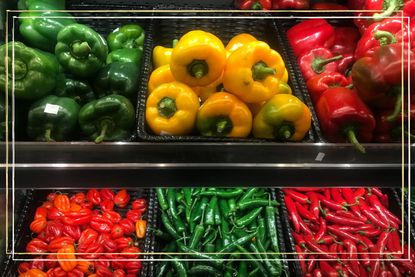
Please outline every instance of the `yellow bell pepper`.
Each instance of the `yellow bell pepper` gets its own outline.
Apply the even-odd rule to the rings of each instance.
[[[259,113],[255,116],[253,126],[253,135],[258,138],[265,138],[269,139],[274,138],[284,141],[301,141],[307,133],[311,126],[311,114],[309,108],[295,96],[288,94],[277,94],[270,99],[262,108]]]
[[[171,55],[176,44],[177,44],[178,40],[173,40],[172,48],[162,47],[164,46],[156,46],[153,50],[153,66],[155,69],[161,66],[169,64],[171,59]]]
[[[285,65],[283,60],[278,52],[272,49],[265,42],[255,41],[246,44],[231,54],[227,62],[224,73],[223,82],[225,90],[237,96],[246,103],[256,103],[268,100],[278,91],[279,84],[284,75]]]
[[[147,94],[151,94],[152,91],[161,84],[168,83],[175,81],[170,69],[170,68],[169,64],[159,67],[152,72],[149,78],[148,85],[148,90]]]
[[[249,34],[243,33],[233,37],[226,46],[226,48],[225,49],[230,52],[234,52],[235,51],[244,45],[250,42],[257,41],[257,39],[251,35]]]
[[[217,80],[210,84],[206,86],[202,87],[192,87],[192,88],[199,97],[202,103],[206,101],[211,95],[217,92],[220,92],[223,88],[222,83],[223,79],[223,75],[221,75]]]
[[[222,73],[226,62],[226,52],[223,44],[220,39],[210,33],[199,30],[187,32],[181,39],[173,50],[171,57],[170,66],[172,73],[176,80],[192,87],[197,86],[205,86],[210,84],[218,79]]]
[[[158,135],[187,135],[193,131],[196,119],[197,112],[200,106],[197,94],[188,86],[179,82],[172,82],[163,84],[154,89],[148,97],[146,105],[146,119],[147,123],[153,132]]]
[[[232,94],[224,92],[219,92],[210,96],[201,106],[197,118],[197,128],[203,136],[216,136],[239,137],[246,137],[250,134],[252,127],[252,115],[249,109],[245,104]]]
[[[282,78],[281,76],[281,81],[285,83],[289,82],[288,81],[288,72],[286,68],[284,68],[284,72]]]
[[[254,103],[248,104],[248,106],[254,116],[258,113],[265,104],[268,101],[264,101],[259,103]],[[275,94],[292,94],[292,91],[290,87],[287,83],[281,82],[280,81],[278,92]]]

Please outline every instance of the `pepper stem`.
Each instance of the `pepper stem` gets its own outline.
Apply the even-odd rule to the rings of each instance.
[[[283,140],[281,141],[286,141],[291,138],[295,131],[294,127],[290,124],[282,124],[284,125],[280,125],[277,129],[274,130],[274,136],[278,139]]]
[[[224,131],[228,129],[229,121],[227,120],[222,120],[220,121],[216,124],[217,130],[216,130],[218,134],[222,134]]]
[[[15,59],[14,64],[14,76],[16,80],[20,80],[24,78],[26,75],[28,70],[27,69],[27,65],[22,61],[18,59]],[[12,78],[12,76],[8,76],[11,78]],[[8,74],[11,75],[11,72]],[[11,64],[11,59],[10,62]]]
[[[158,111],[160,115],[166,118],[170,118],[176,113],[177,109],[175,101],[175,99],[169,97],[165,97],[159,101],[158,106]]]
[[[172,48],[174,48],[177,44],[179,40],[178,39],[174,39],[172,42]]]
[[[86,42],[77,42],[72,45],[72,52],[75,56],[80,57],[85,57],[89,55],[91,51],[91,47],[89,46],[88,42],[84,41]]]
[[[394,109],[393,113],[387,117],[387,119],[390,123],[391,122],[395,121],[397,117],[398,117],[401,112],[402,106],[402,93],[396,93],[396,97]]]
[[[347,137],[350,143],[352,143],[357,150],[362,153],[366,153],[365,148],[361,145],[356,136],[355,130],[352,128],[347,128],[345,131]]]
[[[52,129],[51,128],[47,128],[45,131],[44,138],[46,142],[51,142],[55,141],[51,138],[51,133]]]
[[[386,1],[388,5],[386,9],[381,13],[375,13],[373,16],[373,20],[376,21],[380,21],[387,17],[391,16],[396,10],[399,10],[401,5],[397,4],[399,0],[389,0],[391,1]]]
[[[251,9],[254,10],[262,10],[263,8],[263,6],[258,2],[256,2],[252,4]]]
[[[396,38],[391,32],[381,30],[377,30],[379,31],[374,32],[374,38],[379,41],[380,45],[386,45],[390,44],[397,43],[397,39]]]
[[[187,67],[189,74],[197,79],[200,79],[208,73],[208,64],[203,60],[193,60]]]
[[[104,139],[108,128],[108,124],[107,123],[103,123],[102,126],[102,128],[99,136],[95,139],[95,143],[97,144],[101,143]]]
[[[261,80],[265,79],[268,75],[275,75],[276,73],[276,69],[269,67],[268,67],[266,63],[262,61],[258,62],[252,66],[252,71],[253,79],[256,80]]]
[[[326,65],[332,62],[342,59],[343,57],[342,55],[338,55],[331,58],[325,59],[319,57],[315,58],[311,64],[313,71],[319,74],[324,72],[325,68]]]

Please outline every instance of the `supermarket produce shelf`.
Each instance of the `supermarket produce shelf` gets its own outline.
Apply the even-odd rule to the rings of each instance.
[[[350,144],[303,143],[139,143],[104,143],[100,145],[85,142],[61,143],[18,142],[14,145],[8,144],[8,164],[2,163],[4,169],[7,165],[11,178],[14,169],[14,184],[16,188],[74,187],[73,184],[91,183],[98,187],[107,186],[143,187],[150,186],[204,186],[214,184],[218,186],[234,186],[236,179],[241,186],[328,186],[337,185],[360,186],[371,185],[400,187],[402,176],[408,167],[408,145],[403,147],[399,144],[365,144],[367,154],[357,153]],[[6,143],[1,143],[0,149],[3,156],[6,152]],[[401,164],[403,153],[405,164]],[[410,153],[415,152],[413,144]],[[13,179],[8,178],[10,186]],[[2,175],[7,172],[2,169]],[[15,163],[13,164],[13,150]]]

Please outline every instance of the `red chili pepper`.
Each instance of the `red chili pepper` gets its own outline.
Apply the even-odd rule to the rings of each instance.
[[[117,207],[123,208],[127,206],[130,199],[130,197],[126,190],[124,189],[122,190],[121,190],[116,194],[114,198],[114,202]]]
[[[305,247],[305,240],[303,235],[295,232],[293,233],[292,233],[294,240],[295,238],[296,244],[297,244],[301,246],[301,247]]]
[[[101,202],[100,206],[102,211],[106,212],[107,211],[113,211],[114,207],[114,202],[111,200],[105,199]]]
[[[63,235],[71,237],[76,241],[80,238],[81,234],[81,230],[79,226],[76,226],[64,225],[62,231]]]
[[[110,189],[101,189],[99,192],[100,196],[102,200],[109,200],[113,201],[115,196],[115,193]]]
[[[341,193],[341,190],[338,188],[331,188],[330,190],[333,200],[343,205],[347,205],[347,202],[343,197]]]
[[[296,202],[295,204],[298,212],[301,217],[312,221],[317,221],[317,218],[309,211],[300,204],[301,203]]]
[[[284,193],[287,195],[288,195],[294,200],[302,204],[310,204],[311,202],[308,196],[304,194],[297,192],[291,189],[283,189]]]
[[[361,208],[363,214],[374,224],[384,229],[389,228],[389,226],[388,222],[384,222],[371,211],[370,210],[368,204],[362,199],[358,201]]]
[[[301,192],[319,192],[323,189],[318,188],[304,187],[298,187],[296,188],[292,188],[293,190]]]
[[[353,213],[362,220],[367,222],[367,218],[364,216],[362,214],[358,205],[355,204],[359,203],[354,194],[353,190],[350,188],[342,188],[341,191],[343,195],[350,207]]]
[[[389,238],[387,242],[387,247],[389,252],[393,252],[392,256],[393,256],[397,259],[401,258],[403,254],[401,242],[400,244],[400,238],[397,230],[391,232]]]
[[[132,202],[132,210],[137,210],[141,212],[141,213],[145,213],[147,209],[147,200],[143,198],[139,198],[141,199],[137,199]]]
[[[314,258],[317,258],[313,255],[310,255],[309,257],[309,261],[307,265],[307,268],[306,269],[308,273],[312,273],[315,268],[316,268],[317,260]]]
[[[120,214],[118,212],[112,211],[106,211],[103,213],[103,217],[107,218],[108,219],[113,223],[115,224],[120,222],[122,218]]]
[[[409,261],[403,260],[394,260],[394,262],[407,271],[411,272],[413,274],[415,271],[415,264]]]
[[[358,256],[357,253],[357,248],[354,242],[350,239],[345,239],[344,241],[343,239],[344,246],[345,246],[348,253],[349,263],[354,274],[355,273],[358,277],[359,275],[360,270],[359,268],[359,264],[357,260]]]
[[[364,236],[369,237],[377,237],[382,231],[379,229],[372,229],[368,230],[364,230],[358,231],[356,232]]]
[[[315,270],[314,268],[313,275],[311,276],[316,277],[324,277],[324,275],[321,269],[320,268],[316,268]]]
[[[380,201],[376,195],[373,194],[368,196],[367,195],[367,199],[372,206],[375,207],[379,214],[379,215],[383,214],[382,218],[386,217],[384,218],[389,221],[390,220],[396,226],[392,226],[396,228],[397,226],[401,224],[401,220],[397,217],[394,215],[380,203]]]
[[[356,244],[361,242],[359,238],[356,236],[346,231],[340,230],[334,226],[327,226],[328,231],[329,231],[337,236],[341,237],[343,239],[347,239],[351,240]]]
[[[134,224],[131,220],[127,219],[122,219],[119,223],[119,224],[123,229],[124,234],[126,235],[130,235],[130,234],[134,233],[135,229],[135,225]]]
[[[277,9],[275,10],[282,9],[286,10],[289,9],[308,9],[310,6],[310,1],[308,0],[273,0],[272,9]]]
[[[298,58],[298,62],[302,73],[306,81],[315,76],[324,73],[337,72],[337,65],[336,61],[340,60],[343,56],[339,55],[335,57],[330,50],[320,47],[322,48],[315,48],[304,54]]]
[[[360,152],[365,152],[364,148],[358,141],[367,142],[371,141],[373,131],[375,127],[375,121],[374,117],[369,109],[354,91],[343,87],[327,89],[322,95],[316,107],[316,111],[325,137],[331,142],[344,142],[347,140],[353,144]]]
[[[327,211],[326,211],[323,213],[327,221],[329,221],[340,225],[359,226],[364,224],[365,223],[359,220],[347,217],[341,216],[336,215],[331,212]]]
[[[327,253],[328,252],[324,250],[321,245],[318,245],[314,240],[312,236],[306,236],[305,238],[307,247],[310,251],[318,254],[322,257],[326,259],[331,259],[336,260],[337,258],[335,255]]]
[[[81,245],[88,246],[96,243],[98,236],[98,232],[90,228],[86,228],[88,229],[83,230],[79,239],[78,244]]]
[[[324,276],[333,277],[339,277],[339,274],[328,262],[324,261],[320,261],[320,267],[322,271],[327,275]]]
[[[48,244],[45,242],[37,238],[33,238],[26,246],[26,251],[30,253],[37,253],[41,254],[42,253],[46,253],[48,250]]]
[[[317,196],[323,205],[331,209],[336,211],[339,210],[346,210],[348,209],[344,206],[331,200],[324,196],[320,194],[317,194]]]
[[[334,87],[344,87],[350,84],[346,77],[341,74],[337,72],[326,72],[328,73],[323,73],[310,78],[307,82],[307,88],[311,97],[313,102],[316,104],[320,98],[323,93],[328,89]]]
[[[81,204],[84,202],[85,202],[86,198],[85,194],[83,192],[79,192],[70,197],[70,201],[80,205]]]
[[[335,31],[333,27],[324,19],[318,18],[314,19],[305,20],[297,24],[290,28],[287,32],[287,36],[295,55],[297,58],[307,52],[318,47],[322,47],[330,49],[334,43],[334,35]]]
[[[99,232],[103,232],[107,233],[111,232],[111,229],[113,225],[113,222],[109,219],[101,215],[96,215],[98,216],[93,216],[90,221],[90,227],[95,230]]]
[[[66,236],[61,236],[63,237],[59,237],[53,240],[49,243],[48,248],[49,251],[54,253],[58,251],[60,249],[64,247],[69,245],[73,245],[75,242],[75,241],[72,237]]]
[[[319,200],[315,192],[311,192],[307,193],[307,197],[308,195],[311,202],[310,207],[310,211],[313,213],[316,218],[319,218],[320,214],[319,204]]]
[[[137,222],[136,221],[141,219],[142,213],[138,210],[130,210],[126,213],[126,217],[133,222]]]
[[[134,245],[132,238],[128,237],[123,237],[114,240],[116,243],[118,247],[118,249],[124,249],[130,247]]]
[[[239,8],[237,9],[248,10],[270,10],[272,6],[271,0],[235,0],[235,7]]]
[[[358,227],[350,226],[346,226],[332,225],[334,226],[340,230],[354,233],[355,232],[361,229],[361,226],[365,226],[366,225],[362,225]],[[372,227],[374,226],[370,225],[371,228],[374,228]]]
[[[327,245],[333,244],[334,240],[333,236],[327,235],[328,236],[324,236],[318,240],[316,239],[318,244],[322,244]]]
[[[330,49],[334,55],[336,55],[353,54],[355,51],[357,43],[358,42],[360,38],[360,34],[357,28],[353,27],[336,27],[335,30],[335,37],[334,44]]]
[[[367,192],[366,193],[366,189],[361,187],[362,188],[357,188],[354,192],[354,194],[356,198],[360,198],[364,196]]]
[[[124,235],[124,234],[123,230],[121,226],[117,224],[116,224],[112,227],[111,232],[111,237],[115,239],[116,238],[123,237]]]
[[[308,235],[312,235],[313,233],[303,220],[300,217],[299,220],[300,230],[302,230],[304,234]]]
[[[287,194],[285,196],[285,202],[289,215],[290,218],[294,228],[295,232],[299,233],[300,231],[300,222],[299,224],[300,217],[297,212],[296,207],[291,197]]]
[[[391,233],[387,231],[383,231],[380,235],[376,244],[376,248],[380,249],[379,250],[379,253],[382,254],[386,246],[387,241],[389,238],[390,234]]]
[[[399,269],[393,262],[387,261],[386,264],[389,269],[391,272],[393,277],[402,277],[402,275]]]
[[[374,246],[374,244],[371,239],[368,238],[364,236],[358,235],[359,239],[365,244],[363,245],[366,245],[368,249],[372,249]]]
[[[326,222],[326,220],[322,218],[321,217],[319,221],[320,223],[320,227],[319,231],[315,234],[315,240],[318,241],[326,234],[327,227]]]
[[[98,190],[94,189],[89,189],[86,196],[88,201],[90,202],[95,206],[99,206],[102,200],[100,194]]]
[[[368,248],[367,248],[361,244],[360,244],[356,246],[359,254],[360,262],[364,265],[362,266],[368,267],[370,264],[370,258],[368,252]]]
[[[301,269],[303,273],[305,273],[307,272],[307,268],[304,258],[305,260],[305,253],[303,249],[298,245],[295,246],[296,250],[298,256]]]

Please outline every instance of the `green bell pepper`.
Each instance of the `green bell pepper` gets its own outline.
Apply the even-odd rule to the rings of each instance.
[[[21,34],[26,40],[30,46],[36,47],[45,51],[54,52],[58,34],[65,26],[76,23],[69,13],[64,13],[48,11],[49,12],[29,12],[21,13],[19,17],[20,23],[19,29]],[[52,18],[57,16],[62,17],[69,17],[67,18]]]
[[[21,10],[65,10],[65,0],[19,0],[18,3],[18,9]]]
[[[11,128],[12,116],[10,104],[6,106],[5,101],[5,95],[4,95],[0,93],[0,139],[1,141],[5,140],[6,136],[6,126],[8,126],[8,131],[9,135],[12,131]],[[8,117],[6,122],[6,109],[7,111]],[[11,100],[9,97],[9,101]]]
[[[125,63],[130,62],[134,63],[139,67],[141,63],[142,52],[143,52],[142,48],[133,49],[129,49],[123,48],[125,49],[118,49],[111,52],[109,54],[107,57],[106,64],[110,64],[114,62],[121,62]]]
[[[0,46],[0,57],[6,57],[6,51],[9,53],[7,59],[0,59],[0,91],[5,91],[6,80],[8,87],[8,93],[12,95],[13,84],[12,81],[12,64],[13,44],[14,46],[14,75],[15,81],[14,92],[14,96],[18,99],[34,100],[39,99],[49,94],[55,88],[56,82],[56,77],[59,71],[59,65],[56,59],[52,54],[28,47],[20,42],[13,42]],[[6,75],[6,69],[8,63],[8,75]]]
[[[88,26],[80,24],[74,24],[64,27],[58,34],[58,41],[55,48],[55,53],[60,64],[70,73],[76,76],[85,78],[93,75],[105,65],[108,52],[108,47],[104,38]]]
[[[97,143],[99,143],[105,140],[114,141],[124,140],[130,136],[135,120],[135,113],[134,108],[128,99],[123,96],[113,94],[88,103],[81,108],[79,115],[79,122],[82,132]]]
[[[32,105],[28,113],[27,134],[29,138],[41,141],[61,141],[67,139],[69,135],[73,132],[77,125],[78,114],[80,109],[79,105],[71,98],[54,96],[55,95],[50,95],[32,104]]]
[[[94,90],[97,94],[98,98],[111,94],[119,94],[124,96],[130,99],[137,95],[139,82],[139,71],[137,67],[134,63],[126,63],[116,62],[108,65],[99,71],[94,80],[93,83]]]
[[[91,101],[96,99],[95,95],[91,87],[87,81],[74,79],[73,77],[63,74],[59,74],[57,79],[57,83],[55,91],[55,95],[62,97],[68,97],[74,99],[78,104],[83,105]]]
[[[142,27],[136,24],[128,24],[114,30],[108,35],[107,40],[111,51],[124,48],[138,48],[143,47],[145,37],[145,33]]]

